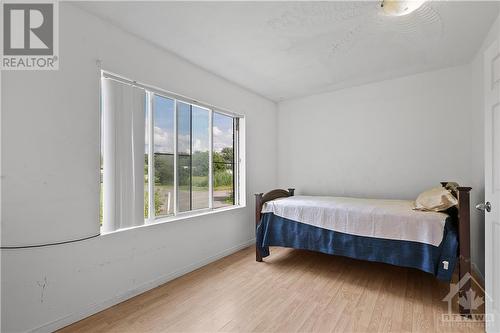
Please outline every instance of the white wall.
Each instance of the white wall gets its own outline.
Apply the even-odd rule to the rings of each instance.
[[[60,3],[60,70],[52,72],[4,72],[2,76],[2,196],[4,200],[2,219],[15,217],[7,211],[15,207],[18,221],[24,225],[25,241],[38,241],[40,232],[49,224],[54,232],[63,227],[67,236],[75,226],[92,221],[97,223],[99,190],[97,177],[99,168],[98,85],[97,59],[101,60],[104,69],[246,115],[247,179],[247,195],[248,207],[206,216],[119,232],[73,244],[20,250],[2,250],[2,332],[16,332],[36,329],[49,330],[62,326],[124,298],[158,284],[251,243],[254,237],[253,207],[250,194],[276,186],[276,105],[110,25],[68,3]],[[5,202],[18,202],[24,197],[24,204],[6,206]]]
[[[472,187],[472,203],[479,201],[484,189],[482,150],[483,152],[481,110],[473,103],[471,88],[473,84],[471,66],[467,65],[400,78],[279,103],[278,126],[278,167],[279,173],[278,182],[281,187],[296,187],[298,194],[323,194],[362,197],[415,199],[419,192],[434,186],[439,186],[440,181],[456,181],[463,185]],[[484,247],[481,215],[472,211],[472,259],[480,270],[484,272]]]

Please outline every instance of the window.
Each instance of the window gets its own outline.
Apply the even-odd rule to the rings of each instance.
[[[103,231],[113,231],[119,229],[167,219],[172,219],[179,215],[192,214],[214,210],[225,207],[239,205],[239,192],[241,188],[239,136],[240,117],[200,103],[191,102],[185,98],[103,72],[102,80],[101,121],[101,222]]]
[[[210,207],[209,166],[210,153],[209,149],[210,143],[210,110],[182,102],[178,102],[178,132],[177,136],[178,140],[178,158],[179,166],[178,170],[179,178],[178,195],[179,193],[178,207],[180,212],[201,209]]]
[[[215,208],[233,205],[235,204],[235,163],[234,159],[235,133],[235,122],[234,118],[215,112],[214,111],[213,116],[213,181],[214,185],[213,198],[213,204]]]
[[[168,216],[174,213],[174,194],[175,186],[174,182],[175,166],[174,160],[175,156],[174,145],[175,145],[174,134],[174,114],[175,100],[157,95],[153,95],[152,111],[154,120],[152,126],[154,134],[152,138],[154,145],[153,157],[154,175],[154,182],[145,185],[153,185],[154,196],[153,200],[155,209],[153,216],[157,217]]]

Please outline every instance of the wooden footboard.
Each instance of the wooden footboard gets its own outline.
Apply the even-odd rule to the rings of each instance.
[[[255,194],[255,201],[256,199],[255,208],[255,216],[256,228],[261,220],[261,215],[262,207],[265,202],[273,200],[284,197],[289,197],[294,195],[295,189],[289,188],[288,190],[278,189],[273,190],[265,194],[261,193]],[[258,244],[256,244],[256,261],[262,262],[262,258],[258,249]]]

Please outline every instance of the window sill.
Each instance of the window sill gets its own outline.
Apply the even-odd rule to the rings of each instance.
[[[235,205],[232,206],[214,209],[209,209],[194,211],[190,212],[180,213],[176,216],[170,216],[157,219],[152,222],[147,221],[141,225],[105,232],[101,231],[100,236],[104,236],[130,230],[152,226],[179,221],[183,220],[190,219],[202,216],[216,214],[229,211],[241,209],[247,207],[244,205]]]

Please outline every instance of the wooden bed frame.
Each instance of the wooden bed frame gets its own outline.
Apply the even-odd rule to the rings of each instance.
[[[470,195],[471,187],[462,187],[453,182],[441,182],[441,185],[448,188],[458,200],[458,206],[451,208],[446,212],[454,219],[458,226],[459,241],[459,260],[457,261],[459,282],[467,274],[471,274],[470,249]],[[255,194],[255,216],[256,226],[260,223],[262,207],[266,202],[280,198],[294,196],[295,188],[289,188],[288,190],[276,189],[266,193],[261,193]],[[471,284],[470,279],[462,285],[459,285],[459,297],[465,296],[465,291],[470,290]],[[459,305],[459,311],[461,315],[470,316],[471,314],[469,309],[465,309],[462,305]],[[256,261],[259,262],[263,261],[256,244]]]

